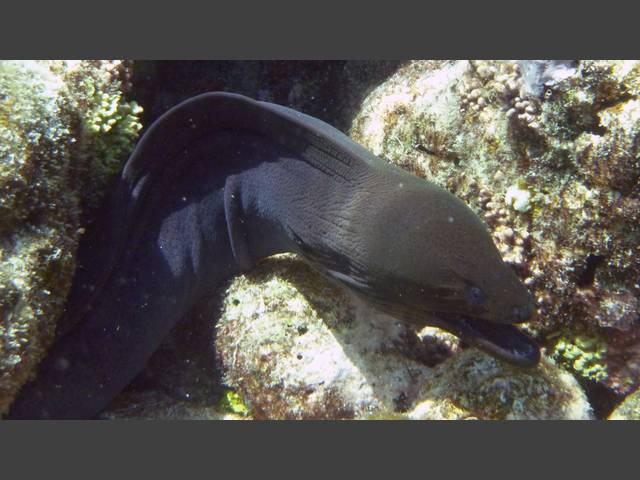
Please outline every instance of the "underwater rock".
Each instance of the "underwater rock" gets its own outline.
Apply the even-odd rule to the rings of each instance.
[[[404,325],[371,309],[292,255],[283,255],[265,260],[251,273],[235,279],[227,290],[217,334],[216,346],[225,374],[225,382],[241,396],[255,419],[355,419],[524,418],[548,418],[579,419],[592,417],[590,407],[577,382],[567,373],[546,359],[535,369],[525,370],[505,364],[474,349],[460,351],[454,336],[429,327],[418,337]]]
[[[0,66],[0,317],[4,320],[0,324],[0,414],[4,414],[21,385],[26,382],[53,339],[56,320],[61,311],[73,274],[76,249],[91,205],[96,205],[111,175],[119,169],[140,127],[136,120],[137,108],[123,100],[118,79],[119,62],[35,62],[1,61]]]
[[[539,97],[528,92],[520,63],[505,61],[421,61],[408,64],[370,94],[353,123],[350,135],[357,141],[397,165],[445,187],[470,205],[487,223],[500,250],[537,299],[539,318],[526,327],[560,361],[571,368],[574,374],[593,379],[593,372],[599,372],[596,380],[618,394],[626,394],[640,384],[640,209],[640,61],[581,61],[567,67],[566,75],[553,75],[553,82],[542,74],[543,94]],[[575,362],[575,351],[555,347],[577,343],[578,336],[594,338],[599,354],[589,356],[591,362]],[[562,358],[565,351],[573,357]]]
[[[249,418],[244,415],[236,413],[220,406],[216,406],[189,401],[179,400],[172,396],[159,391],[148,390],[120,395],[116,401],[100,414],[99,418],[107,420],[137,419],[152,420],[244,420]]]
[[[227,291],[217,330],[216,348],[225,374],[225,383],[241,394],[256,419],[336,419],[355,418],[381,411],[394,411],[410,404],[415,397],[416,389],[430,374],[430,369],[405,354],[410,343],[402,338],[409,332],[401,324],[374,312],[362,304],[355,304],[342,287],[329,282],[305,263],[288,254],[264,260],[252,273],[235,278]]]
[[[418,397],[425,400],[419,402],[407,413],[407,417],[413,419],[477,419],[508,420],[547,419],[586,420],[593,418],[592,409],[577,381],[569,374],[544,357],[539,365],[534,369],[524,369],[512,366],[474,349],[468,349],[454,356],[436,367],[432,376],[421,389]]]
[[[535,96],[539,97],[543,92],[545,86],[551,86],[575,74],[577,62],[564,60],[527,60],[518,62],[522,75],[521,93],[525,96]]]
[[[617,406],[607,419],[610,420],[640,420],[640,390],[636,390],[636,391],[627,396],[621,404]]]
[[[63,81],[43,65],[18,62],[0,62],[0,177],[0,315],[3,321],[0,325],[0,413],[4,413],[16,392],[26,380],[52,338],[56,316],[60,313],[73,270],[73,252],[77,245],[77,198],[65,194],[69,163],[65,146],[69,134],[67,125],[61,120],[56,98]]]

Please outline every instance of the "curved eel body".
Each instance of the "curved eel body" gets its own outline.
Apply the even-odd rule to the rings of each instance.
[[[502,260],[484,224],[464,203],[448,192],[383,161],[329,125],[291,109],[229,93],[207,93],[188,100],[166,112],[146,131],[126,164],[109,203],[92,236],[83,239],[79,255],[79,265],[54,345],[41,363],[35,378],[24,386],[11,408],[8,418],[89,418],[98,414],[142,369],[169,331],[197,301],[229,277],[251,268],[259,259],[280,252],[296,252],[320,270],[351,288],[382,310],[415,326],[436,325],[499,357],[521,365],[535,365],[539,358],[539,347],[512,324],[530,320],[534,314],[532,298],[513,272]]]

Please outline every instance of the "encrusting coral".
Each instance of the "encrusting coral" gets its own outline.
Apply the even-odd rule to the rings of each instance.
[[[583,420],[593,418],[592,410],[584,394],[570,374],[560,369],[544,357],[536,370],[521,369],[507,365],[490,356],[481,353],[471,348],[454,356],[434,369],[434,377],[424,384],[419,395],[423,400],[417,403],[407,415],[410,419],[496,419],[500,420],[517,419],[560,419]]]

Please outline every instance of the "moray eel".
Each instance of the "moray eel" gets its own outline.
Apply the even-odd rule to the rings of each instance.
[[[415,326],[435,325],[498,357],[523,366],[536,365],[540,355],[538,346],[512,324],[531,320],[535,311],[531,296],[509,266],[504,263],[485,225],[463,202],[445,190],[385,162],[326,123],[291,109],[229,93],[206,93],[184,101],[161,116],[142,137],[125,166],[97,228],[81,242],[78,267],[55,342],[31,382],[25,385],[10,408],[9,418],[93,418],[137,375],[171,329],[196,302],[230,276],[249,270],[259,259],[281,252],[296,252],[321,271],[347,286],[381,310]]]

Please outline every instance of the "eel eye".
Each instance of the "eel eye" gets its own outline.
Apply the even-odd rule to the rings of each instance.
[[[486,299],[486,298],[483,292],[479,287],[475,286],[471,286],[468,290],[468,299],[471,304],[476,305],[483,305]]]

